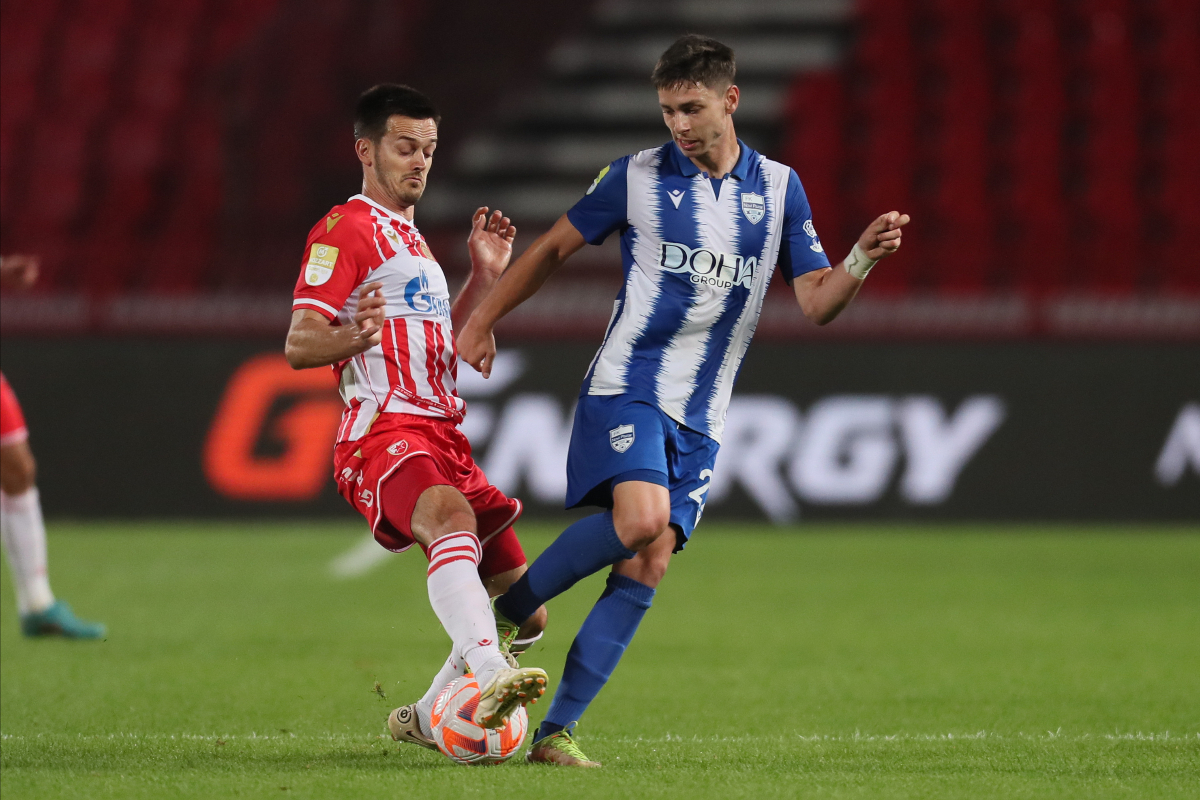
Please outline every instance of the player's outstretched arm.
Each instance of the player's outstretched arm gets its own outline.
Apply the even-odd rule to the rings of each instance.
[[[381,342],[386,302],[382,294],[382,283],[375,282],[363,286],[359,291],[358,309],[353,322],[347,325],[335,325],[319,313],[310,309],[299,309],[294,311],[285,346],[285,357],[295,370],[329,365],[345,361]]]
[[[496,323],[537,291],[549,276],[586,243],[582,235],[564,214],[551,229],[536,240],[509,268],[495,284],[491,292],[482,300],[456,338],[460,359],[482,373],[485,378],[489,376],[496,348],[493,332]]]
[[[855,296],[872,266],[898,249],[901,242],[901,228],[910,221],[909,215],[893,211],[879,217],[869,225],[845,260],[836,267],[816,270],[797,277],[793,286],[799,304],[805,316],[820,326],[835,319]]]
[[[470,315],[493,287],[508,265],[512,252],[512,245],[517,229],[499,210],[493,211],[489,220],[487,206],[475,210],[468,246],[472,266],[471,273],[454,301],[451,311],[452,322],[455,329],[465,324]]]

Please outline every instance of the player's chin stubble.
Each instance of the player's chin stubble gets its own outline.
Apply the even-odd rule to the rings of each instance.
[[[403,175],[398,177],[387,175],[376,165],[376,174],[380,184],[385,187],[397,203],[405,207],[415,205],[422,196],[425,186],[423,179],[418,186],[414,187],[405,181],[413,175]]]

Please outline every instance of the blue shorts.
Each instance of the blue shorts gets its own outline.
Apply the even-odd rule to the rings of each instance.
[[[683,548],[701,517],[719,446],[713,439],[679,424],[653,405],[626,395],[604,396],[581,396],[576,409],[567,464],[568,484],[565,507],[595,506],[613,508],[612,480],[626,473],[638,473],[628,477],[664,485],[669,489],[671,505],[670,522],[677,530],[677,551]]]

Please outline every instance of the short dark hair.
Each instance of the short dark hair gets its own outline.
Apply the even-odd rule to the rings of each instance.
[[[358,99],[355,110],[354,133],[356,139],[365,138],[377,143],[386,131],[388,119],[395,114],[419,120],[432,119],[436,125],[440,124],[441,116],[427,96],[408,86],[397,84],[379,84],[365,91]]]
[[[662,54],[652,73],[651,79],[656,89],[670,89],[695,83],[711,88],[722,88],[734,82],[736,71],[735,54],[731,48],[710,37],[694,34],[688,34],[679,38]]]

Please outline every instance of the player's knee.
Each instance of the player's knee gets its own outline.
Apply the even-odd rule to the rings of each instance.
[[[432,486],[421,494],[413,513],[411,527],[415,537],[426,545],[447,534],[463,531],[476,532],[477,528],[474,512],[466,499],[458,490],[446,485]]]
[[[34,487],[36,480],[36,462],[26,443],[22,442],[14,445],[3,447],[3,456],[0,460],[0,486],[7,495],[14,496],[22,494]]]
[[[617,534],[624,546],[636,552],[642,551],[654,543],[666,528],[671,518],[670,512],[662,512],[657,509],[643,509],[620,517],[619,522],[614,519],[614,525],[617,529]]]
[[[626,547],[634,551],[641,551],[657,540],[669,525],[669,508],[661,508],[656,505],[646,505],[614,512],[614,526],[619,538]]]

